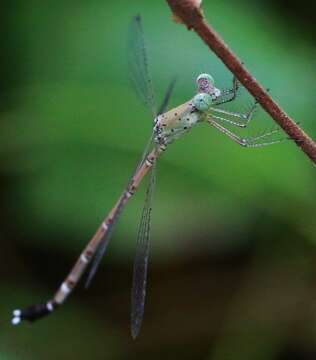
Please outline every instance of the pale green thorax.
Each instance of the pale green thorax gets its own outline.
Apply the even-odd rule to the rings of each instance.
[[[221,94],[220,90],[215,87],[213,78],[211,75],[202,73],[196,78],[197,88],[197,94],[189,101],[160,115],[155,120],[154,135],[156,143],[163,144],[169,144],[180,137],[198,123],[204,119],[204,114],[209,111],[213,103]]]
[[[213,100],[211,96],[212,95],[210,95],[206,93],[199,93],[194,96],[193,101],[192,101],[194,106],[197,110],[201,112],[205,112],[208,111],[211,105]]]

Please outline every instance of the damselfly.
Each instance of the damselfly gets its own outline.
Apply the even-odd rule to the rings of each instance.
[[[172,143],[197,125],[204,123],[212,126],[240,145],[246,147],[259,147],[279,142],[279,140],[268,141],[268,137],[279,130],[274,130],[255,137],[245,138],[239,137],[232,131],[226,128],[224,124],[244,128],[248,125],[257,106],[255,101],[245,113],[232,112],[217,106],[234,101],[241,86],[235,77],[231,88],[222,90],[217,88],[211,74],[200,74],[197,78],[197,93],[190,99],[177,107],[165,112],[175,84],[174,79],[170,84],[160,107],[157,111],[151,79],[149,72],[141,19],[139,15],[132,19],[129,31],[129,69],[132,82],[138,94],[144,103],[151,109],[154,120],[153,128],[151,136],[142,158],[127,186],[115,205],[99,227],[90,241],[84,249],[73,267],[53,297],[47,302],[31,306],[21,310],[15,310],[13,314],[12,323],[17,324],[24,320],[33,321],[50,314],[65,301],[78,283],[87,267],[91,263],[86,285],[88,286],[94,276],[107,247],[115,225],[129,200],[135,193],[144,177],[148,174],[150,176],[143,209],[139,226],[136,253],[134,263],[131,304],[131,332],[134,339],[140,330],[144,312],[149,251],[152,200],[155,183],[155,169],[158,158],[168,147]]]

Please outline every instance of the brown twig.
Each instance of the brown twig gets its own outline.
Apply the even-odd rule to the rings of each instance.
[[[248,71],[243,64],[223,40],[206,21],[200,6],[201,1],[197,0],[167,0],[176,21],[183,23],[190,29],[193,29],[209,47],[223,62],[244,86],[289,136],[316,165],[316,144],[298,125],[292,118],[287,115],[284,111],[272,98],[269,94]]]

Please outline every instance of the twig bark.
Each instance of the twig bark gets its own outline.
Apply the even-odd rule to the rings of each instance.
[[[180,22],[186,25],[188,29],[193,29],[209,47],[223,62],[238,79],[243,85],[257,100],[260,104],[271,116],[297,145],[301,148],[304,153],[316,164],[316,144],[298,125],[272,98],[269,94],[250,73],[243,64],[215,30],[208,24],[200,7],[201,0],[167,0],[176,21]]]

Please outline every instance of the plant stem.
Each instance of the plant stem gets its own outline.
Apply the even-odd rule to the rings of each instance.
[[[193,29],[209,47],[223,62],[227,67],[237,78],[242,84],[254,97],[266,111],[295,142],[308,157],[316,164],[316,144],[280,106],[272,98],[268,92],[254,77],[245,67],[236,55],[228,46],[217,32],[208,24],[200,7],[200,1],[194,0],[167,0],[176,20],[186,25],[189,29]]]

